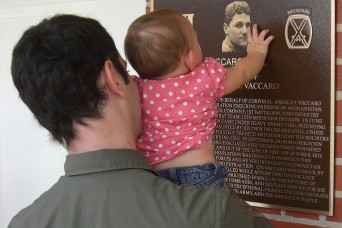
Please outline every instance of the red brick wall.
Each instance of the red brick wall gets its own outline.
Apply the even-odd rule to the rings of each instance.
[[[336,80],[335,78],[336,86],[336,105],[335,107],[336,111],[335,118],[336,122],[335,149],[335,185],[334,212],[334,216],[325,216],[313,214],[301,213],[282,210],[259,208],[255,208],[258,210],[270,219],[275,228],[305,228],[328,227],[342,227],[342,0],[335,0],[336,4],[336,45],[335,43],[336,51]],[[149,12],[149,0],[146,0],[147,4],[146,11]]]

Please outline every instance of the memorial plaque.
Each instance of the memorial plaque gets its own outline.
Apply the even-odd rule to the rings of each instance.
[[[260,29],[268,28],[275,37],[270,46],[264,67],[254,79],[233,93],[217,101],[219,109],[214,138],[216,158],[218,162],[225,165],[229,171],[228,184],[245,200],[255,206],[282,209],[326,215],[333,215],[334,125],[334,103],[335,79],[334,70],[335,2],[318,0],[247,0],[250,10],[240,24],[236,23],[234,29],[256,23]],[[233,66],[238,59],[246,55],[244,44],[232,44],[234,38],[229,29],[232,23],[225,21],[225,8],[234,1],[224,0],[153,0],[151,4],[151,10],[166,8],[176,9],[190,20],[196,31],[205,57],[214,57],[227,68]]]

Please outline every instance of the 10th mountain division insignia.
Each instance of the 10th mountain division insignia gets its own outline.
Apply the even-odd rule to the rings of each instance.
[[[312,26],[310,18],[311,12],[311,10],[306,8],[298,8],[294,9],[288,10],[287,14],[288,16],[285,29],[285,37],[287,44],[287,46],[291,49],[308,49],[310,45],[312,38]]]

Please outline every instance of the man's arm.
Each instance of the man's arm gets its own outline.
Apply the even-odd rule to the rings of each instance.
[[[255,210],[243,200],[232,190],[229,189],[223,192],[221,202],[222,200],[222,208],[221,227],[232,227],[255,228],[272,228],[273,226],[268,220],[267,218],[262,215],[262,214]]]

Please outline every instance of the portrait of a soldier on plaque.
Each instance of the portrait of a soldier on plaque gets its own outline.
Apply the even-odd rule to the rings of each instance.
[[[234,1],[226,6],[224,14],[224,20],[223,29],[225,36],[225,38],[222,43],[222,53],[231,53],[234,55],[238,55],[245,56],[247,47],[248,41],[247,33],[251,26],[250,14],[251,12],[250,8],[247,2],[243,1]]]
[[[216,100],[218,109],[213,139],[216,161],[228,169],[227,184],[244,200],[254,206],[283,209],[332,216],[333,210],[334,161],[335,85],[335,2],[331,0],[290,0],[286,1],[270,0],[151,0],[151,11],[168,8],[176,10],[188,18],[196,32],[204,57],[212,57],[227,69],[233,66],[247,55],[248,39],[246,38],[248,30],[256,23],[259,31],[269,29],[267,36],[275,36],[270,44],[266,58],[261,70],[252,80],[239,87],[236,91]]]

